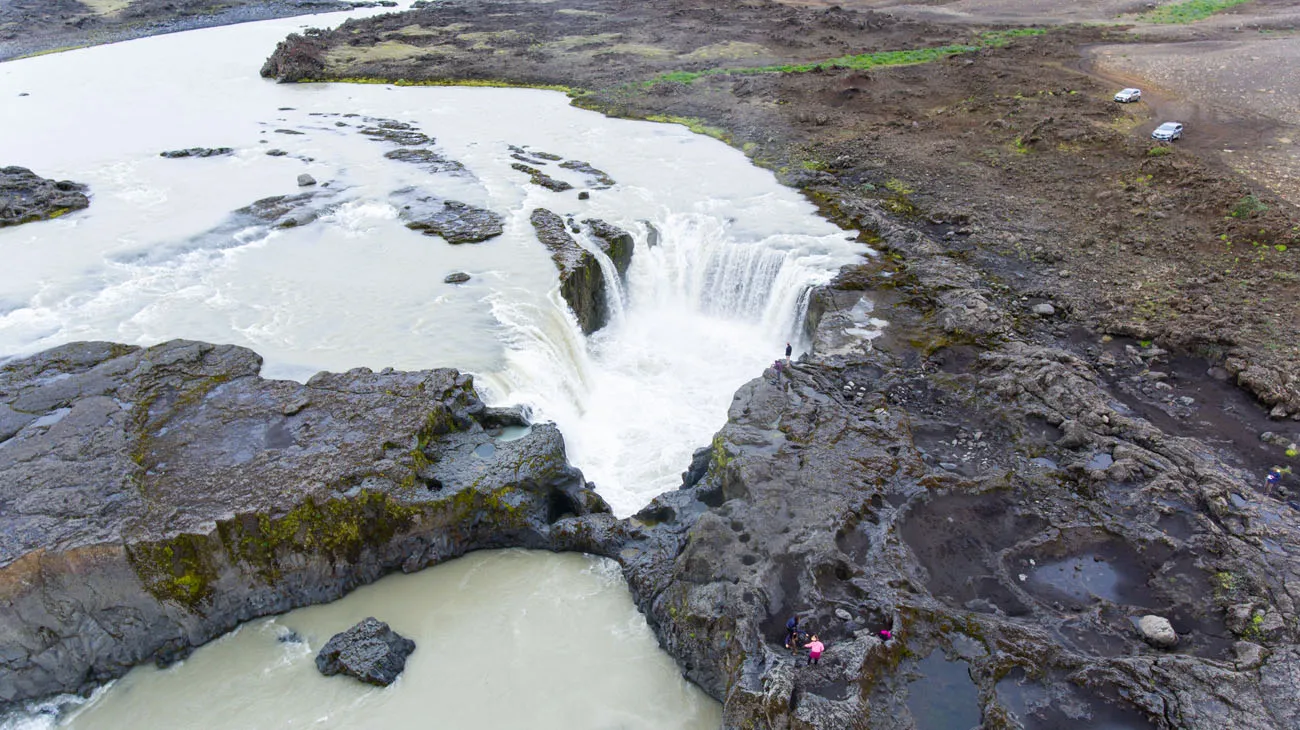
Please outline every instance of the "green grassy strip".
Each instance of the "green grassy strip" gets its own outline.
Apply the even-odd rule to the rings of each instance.
[[[703,77],[718,75],[749,75],[775,73],[799,73],[835,69],[867,70],[880,67],[914,65],[932,62],[944,58],[985,48],[1002,46],[1017,38],[1044,34],[1046,30],[1034,28],[1005,30],[982,33],[974,45],[950,45],[941,47],[877,52],[845,56],[814,63],[708,69],[696,72],[678,71],[660,75],[655,81],[691,83]]]
[[[449,86],[468,87],[518,88],[540,89],[564,92],[570,96],[578,96],[588,92],[568,86],[519,82],[490,79],[395,79],[364,77],[324,77],[320,78],[301,79],[296,83],[340,83],[386,85],[409,87],[417,86],[430,87],[445,87]]]
[[[1159,7],[1136,16],[1139,21],[1162,24],[1182,24],[1194,22],[1205,19],[1220,11],[1243,4],[1250,0],[1183,0],[1185,1]]]

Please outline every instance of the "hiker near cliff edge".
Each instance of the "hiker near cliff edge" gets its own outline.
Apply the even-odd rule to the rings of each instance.
[[[812,635],[809,643],[805,644],[805,648],[809,649],[809,664],[814,665],[818,664],[819,659],[823,652],[825,647],[817,635]]]
[[[797,644],[799,629],[799,619],[798,615],[794,615],[786,621],[786,631],[784,643],[784,647],[793,651],[797,648]]]

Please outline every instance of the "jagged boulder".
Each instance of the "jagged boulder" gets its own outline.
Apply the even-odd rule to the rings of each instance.
[[[56,181],[42,178],[27,168],[12,166],[0,168],[0,228],[59,217],[71,211],[87,208],[89,204],[85,185],[69,181]]]
[[[322,648],[315,660],[318,670],[326,676],[346,674],[368,684],[386,686],[396,680],[404,668],[407,658],[416,648],[415,642],[396,633],[387,624],[372,617],[368,617],[346,631],[335,635]]]
[[[621,277],[625,277],[631,262],[634,248],[634,240],[629,233],[600,219],[587,219],[582,222],[589,226],[593,234],[601,243],[602,250],[610,257]]]
[[[522,163],[512,163],[511,167],[516,170],[528,174],[532,184],[545,188],[554,192],[561,192],[572,189],[572,185],[570,183],[551,177],[541,170]]]
[[[319,194],[315,192],[304,192],[299,194],[273,196],[255,201],[249,205],[235,211],[236,215],[250,217],[278,228],[292,228],[306,225],[317,220],[324,211],[322,207],[313,207],[312,204]]]
[[[224,156],[233,154],[233,148],[227,147],[218,147],[212,148],[194,147],[182,149],[165,151],[160,153],[161,157],[172,159],[189,158],[194,157],[203,158],[217,156]]]
[[[427,235],[438,235],[451,244],[478,243],[503,234],[503,218],[495,212],[460,202],[421,195],[413,189],[404,189],[393,194],[399,205],[399,215],[410,229],[420,231]]]
[[[530,218],[540,240],[551,252],[552,259],[559,273],[562,295],[575,315],[584,334],[590,335],[608,323],[609,309],[604,274],[596,257],[579,245],[570,235],[562,218],[549,210],[539,208],[533,211]]]

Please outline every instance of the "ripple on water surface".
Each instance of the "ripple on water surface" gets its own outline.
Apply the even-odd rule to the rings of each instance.
[[[615,563],[590,556],[509,550],[477,553],[413,575],[393,575],[331,604],[300,609],[278,617],[252,622],[196,651],[189,659],[167,670],[140,666],[56,727],[80,730],[127,727],[137,730],[245,730],[252,728],[364,729],[449,728],[564,730],[715,730],[720,724],[719,705],[682,678],[672,660],[659,648],[643,617],[637,612]],[[418,644],[396,684],[379,689],[342,676],[325,678],[315,669],[314,655],[330,636],[373,614]]]

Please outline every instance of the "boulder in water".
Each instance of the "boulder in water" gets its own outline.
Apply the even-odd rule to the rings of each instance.
[[[539,208],[534,210],[530,219],[540,240],[550,251],[560,277],[562,295],[576,316],[584,334],[589,335],[602,327],[608,322],[609,312],[604,274],[595,256],[577,244],[566,229],[565,221],[558,215],[548,210]]]
[[[463,283],[471,279],[470,275],[464,272],[455,272],[445,277],[444,283],[455,284]]]
[[[434,150],[423,148],[413,148],[403,147],[385,153],[384,157],[389,159],[418,165],[430,172],[436,173],[447,172],[460,172],[464,170],[464,166],[460,162],[449,159]]]
[[[304,173],[297,175],[297,184],[301,187],[313,186],[317,184],[317,182],[314,177],[309,174]]]
[[[406,659],[416,648],[415,643],[391,630],[389,626],[373,617],[368,617],[346,631],[333,636],[320,651],[316,658],[317,669],[324,675],[331,676],[341,673],[350,675],[366,683],[379,686],[386,686],[392,683],[404,669]]]
[[[308,204],[317,196],[315,192],[306,192],[293,195],[272,196],[258,200],[249,205],[236,211],[237,214],[246,215],[271,224],[278,228],[290,228],[305,225],[314,221],[319,217],[321,210],[309,208]]]
[[[572,189],[572,185],[564,181],[555,179],[538,169],[521,163],[516,162],[510,166],[514,169],[529,174],[531,183],[555,192],[561,192]]]
[[[58,181],[42,178],[27,168],[11,166],[0,168],[0,228],[59,217],[71,211],[88,207],[90,201],[85,194],[86,186],[72,181]]]
[[[221,156],[233,154],[233,149],[229,147],[220,147],[212,148],[194,147],[184,149],[165,151],[159,154],[162,157],[172,159],[195,157],[199,157],[203,158],[215,156]]]
[[[444,200],[429,196],[421,196],[412,188],[395,192],[394,196],[405,201],[399,208],[399,214],[405,221],[409,229],[421,231],[427,235],[439,235],[450,244],[477,243],[501,235],[504,229],[502,216],[494,212],[456,201]]]
[[[593,186],[597,189],[606,189],[616,184],[615,180],[606,173],[592,166],[586,162],[575,160],[569,160],[559,164],[559,167],[572,170],[582,173],[591,179]]]

